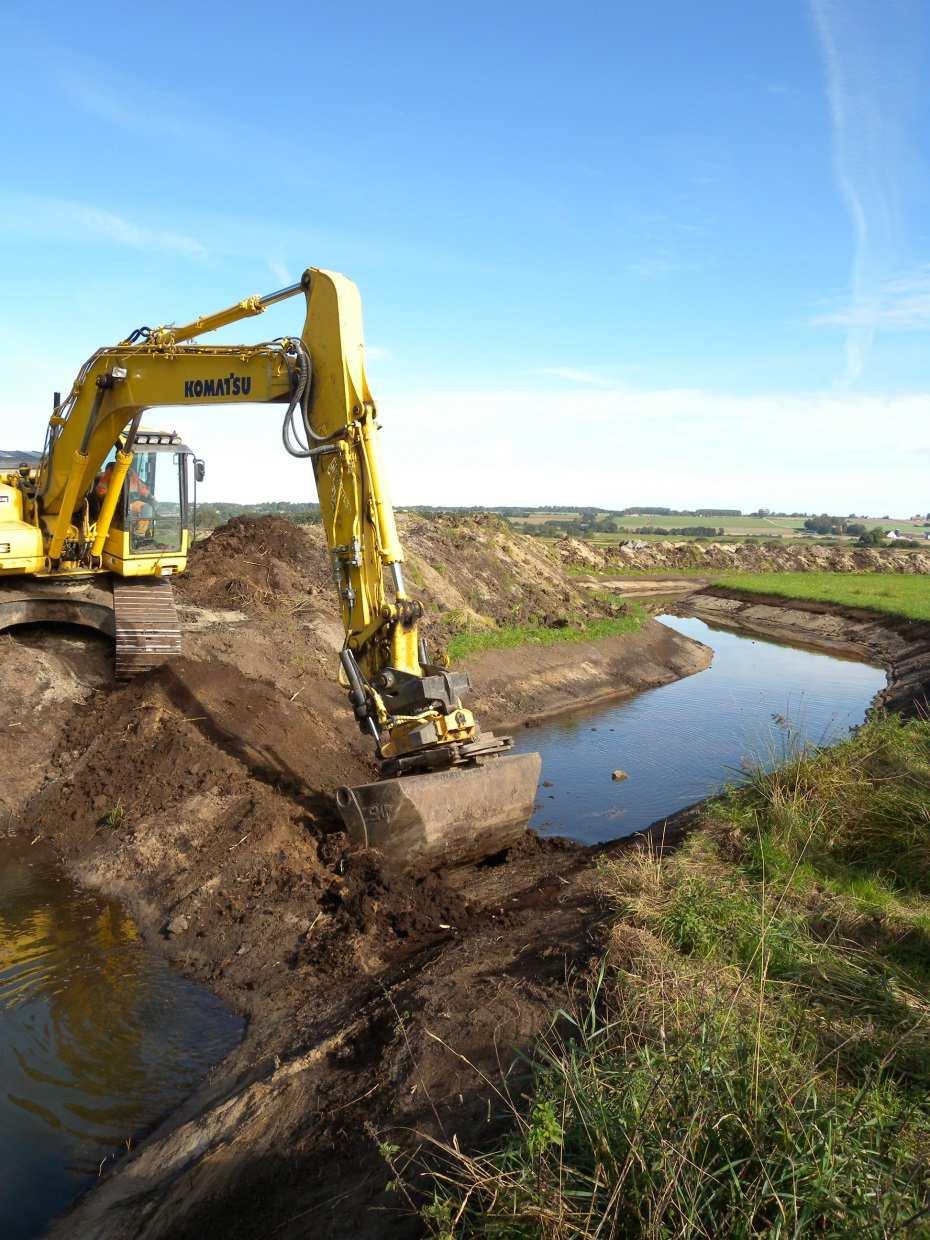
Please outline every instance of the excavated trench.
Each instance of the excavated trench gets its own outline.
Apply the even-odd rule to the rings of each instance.
[[[518,748],[538,750],[542,754],[544,786],[530,827],[543,836],[566,836],[587,844],[600,844],[638,832],[742,780],[756,768],[770,769],[799,749],[836,742],[861,723],[872,701],[886,686],[886,672],[868,663],[714,626],[694,617],[659,616],[660,622],[714,650],[713,664],[702,673],[575,716],[559,718],[521,733]]]
[[[417,1235],[418,1226],[385,1188],[391,1175],[377,1149],[384,1139],[411,1153],[430,1137],[480,1143],[502,1121],[493,1082],[563,1002],[567,974],[581,979],[601,949],[608,912],[602,909],[590,851],[577,843],[531,836],[505,856],[451,874],[387,875],[375,856],[351,851],[333,818],[329,796],[335,785],[370,777],[370,756],[348,724],[341,690],[327,677],[335,641],[328,600],[301,570],[303,603],[279,588],[305,546],[299,542],[285,555],[253,553],[248,572],[197,574],[186,600],[189,659],[118,690],[74,682],[48,653],[13,643],[4,647],[0,676],[14,675],[22,700],[6,731],[16,776],[0,787],[16,837],[52,845],[68,874],[129,912],[142,942],[188,981],[203,984],[245,1020],[245,1038],[186,1100],[113,1165],[106,1160],[97,1186],[50,1234],[104,1237]],[[477,709],[495,730],[573,707],[592,708],[621,693],[632,713],[645,700],[710,683],[708,648],[669,626],[651,622],[638,634],[603,641],[490,652],[473,662]],[[600,766],[563,797],[567,823],[574,805],[583,818],[582,784],[600,782],[611,797],[632,795],[645,776],[645,748],[634,762],[611,749]],[[645,726],[656,756],[702,737],[683,733],[686,705]],[[462,559],[464,573],[480,579],[460,532],[446,549],[432,526],[424,536],[433,561]],[[113,1129],[123,1141],[157,1119],[158,1107]],[[428,588],[447,590],[449,578],[413,561]],[[888,657],[861,644],[854,653],[888,667]],[[864,709],[871,685],[862,685],[848,722]],[[556,575],[550,606],[573,587]],[[611,766],[627,769],[630,780],[611,783]],[[543,741],[543,731],[530,727],[519,742]],[[29,751],[43,753],[42,770],[24,762]],[[14,739],[29,719],[29,746]],[[674,768],[669,762],[665,787],[673,792]],[[507,557],[532,554],[521,542]]]

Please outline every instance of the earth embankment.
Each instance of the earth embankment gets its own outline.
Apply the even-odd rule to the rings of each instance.
[[[681,609],[712,624],[864,659],[886,669],[889,683],[875,701],[877,707],[908,715],[925,714],[930,710],[930,624],[834,604],[746,593],[723,587],[710,587],[691,595]]]

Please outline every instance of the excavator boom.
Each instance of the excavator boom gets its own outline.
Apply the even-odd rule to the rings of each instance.
[[[387,487],[378,433],[377,410],[366,375],[361,303],[356,285],[338,274],[311,267],[298,283],[263,297],[252,297],[181,326],[139,329],[115,347],[99,350],[84,364],[67,398],[55,407],[41,461],[0,475],[0,556],[0,576],[52,596],[77,583],[109,578],[116,608],[115,634],[120,658],[121,613],[137,617],[130,641],[123,622],[123,665],[133,671],[159,661],[174,649],[169,578],[184,570],[189,543],[185,520],[187,450],[175,438],[141,430],[145,410],[170,406],[275,403],[283,406],[283,446],[312,466],[345,632],[339,670],[359,727],[374,743],[383,778],[357,789],[340,789],[336,801],[350,838],[407,865],[459,864],[507,848],[523,830],[532,810],[541,765],[537,754],[514,755],[510,739],[482,732],[464,701],[469,677],[430,659],[418,630],[423,607],[406,592],[404,556]],[[306,302],[302,333],[251,346],[203,345],[199,337],[300,295]],[[170,537],[155,501],[159,451],[181,460],[177,529]],[[157,603],[166,619],[161,633],[148,622]],[[8,603],[0,592],[0,626]]]

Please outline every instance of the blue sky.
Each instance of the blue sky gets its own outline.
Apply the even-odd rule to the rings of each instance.
[[[930,327],[927,22],[921,0],[654,0],[650,5],[577,3],[330,5],[36,5],[0,16],[5,57],[0,232],[5,294],[0,336],[5,381],[0,403],[0,442],[26,448],[39,442],[52,388],[66,389],[84,356],[140,324],[184,319],[297,278],[307,264],[342,270],[362,287],[374,386],[398,502],[666,504],[906,512],[930,509],[926,330]],[[177,414],[208,463],[211,499],[305,498],[313,482],[281,452],[273,410]],[[290,302],[224,338],[258,339],[294,329],[299,310]]]

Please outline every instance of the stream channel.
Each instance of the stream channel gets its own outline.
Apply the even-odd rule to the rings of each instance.
[[[182,978],[142,945],[134,923],[120,904],[78,887],[47,851],[21,840],[0,840],[0,1156],[5,1171],[0,1189],[0,1235],[5,1240],[28,1240],[41,1232],[130,1140],[180,1103],[241,1038],[244,1022],[206,989]],[[840,739],[861,721],[886,675],[865,664],[710,628],[700,620],[663,616],[661,621],[711,646],[716,654],[709,670],[603,707],[529,728],[519,735],[517,748],[542,752],[544,781],[532,825],[541,834],[563,834],[593,844],[634,832],[741,779],[752,764],[771,766],[800,744],[822,745]],[[626,781],[611,781],[617,767],[628,773]]]
[[[541,835],[562,835],[593,845],[632,834],[744,779],[754,767],[772,768],[803,746],[823,746],[840,740],[863,721],[872,699],[886,684],[885,672],[868,664],[713,627],[698,619],[664,615],[658,620],[714,649],[714,659],[708,670],[599,708],[565,716],[526,729],[515,737],[516,750],[542,753],[542,782],[530,826]],[[627,780],[612,781],[615,769],[627,773]]]

